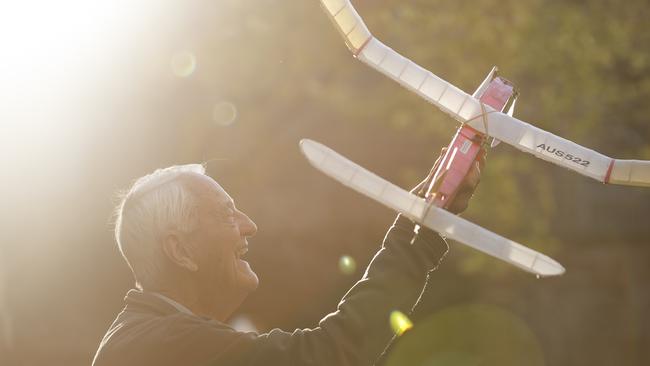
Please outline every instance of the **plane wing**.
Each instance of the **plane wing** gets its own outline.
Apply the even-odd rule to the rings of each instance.
[[[344,38],[347,45],[355,57],[417,94],[461,123],[467,123],[477,130],[535,156],[605,183],[638,186],[650,186],[650,161],[614,159],[538,128],[511,116],[496,111],[465,92],[401,55],[374,37],[369,31],[362,19],[348,0],[321,0],[321,3]]]
[[[500,236],[449,212],[428,203],[423,199],[391,183],[347,159],[331,149],[315,141],[304,139],[300,142],[302,152],[313,166],[343,184],[407,216],[412,220],[438,232],[443,236],[459,242],[539,276],[553,276],[563,274],[565,270],[562,265],[551,258],[513,241]]]

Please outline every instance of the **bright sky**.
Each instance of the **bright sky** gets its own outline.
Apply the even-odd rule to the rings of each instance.
[[[87,1],[79,0],[41,1],[27,0],[7,3],[0,13],[0,37],[2,37],[2,61],[0,65],[3,84],[3,97],[23,97],[44,88],[49,89],[56,83],[68,79],[73,74],[78,74],[88,69],[94,58],[105,56],[96,51],[108,51],[111,43],[117,41],[132,25],[134,12],[125,8],[119,1]]]
[[[142,16],[142,5],[128,5],[125,1],[79,0],[48,1],[44,0],[3,1],[0,10],[0,165],[4,171],[9,171],[3,185],[8,192],[20,189],[27,193],[35,178],[31,172],[45,170],[39,177],[43,180],[62,174],[52,158],[53,152],[60,161],[73,161],[80,158],[80,151],[83,140],[81,128],[85,122],[76,117],[83,104],[78,97],[84,94],[84,86],[105,75],[101,73],[125,37],[137,29],[135,25],[138,16]]]

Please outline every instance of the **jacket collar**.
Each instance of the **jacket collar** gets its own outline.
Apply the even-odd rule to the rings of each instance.
[[[177,307],[178,303],[162,295],[152,292],[146,292],[135,289],[131,289],[127,293],[124,299],[126,306],[125,310],[128,311],[139,312],[154,313],[160,315],[169,315],[180,312],[186,313]],[[189,308],[187,313],[193,315]]]
[[[183,305],[172,299],[162,294],[155,292],[148,293],[159,298],[171,305],[177,310],[182,313],[184,313],[188,315],[195,315],[192,311]]]

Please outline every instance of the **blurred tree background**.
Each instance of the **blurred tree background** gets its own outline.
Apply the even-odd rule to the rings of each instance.
[[[77,60],[54,70],[55,79],[21,90],[22,80],[3,84],[0,144],[4,209],[0,218],[0,359],[1,365],[88,365],[106,328],[119,310],[132,279],[112,239],[111,213],[117,192],[139,176],[171,164],[207,162],[208,173],[223,185],[260,228],[248,256],[262,283],[233,319],[246,319],[261,331],[315,326],[363,272],[395,214],[336,183],[309,166],[298,150],[298,139],[308,137],[324,143],[400,186],[413,187],[426,173],[457,127],[454,121],[424,101],[353,58],[316,1],[289,0],[153,1],[142,0],[113,6],[126,17],[109,22],[110,27],[130,29],[111,39],[102,32],[75,46],[86,50]],[[391,365],[650,365],[650,189],[607,186],[529,156],[502,144],[490,152],[480,187],[464,217],[552,256],[568,269],[561,278],[539,279],[454,243],[444,263],[431,277],[421,303],[412,316],[416,327],[396,341],[386,362]],[[612,157],[650,160],[650,7],[646,1],[582,0],[426,0],[358,0],[353,2],[373,33],[386,44],[471,94],[494,64],[521,90],[516,117]],[[40,56],[44,62],[56,62],[60,51],[53,47]],[[352,257],[357,268],[338,269],[341,256]],[[21,59],[20,53],[9,49],[2,59]],[[38,77],[42,69],[27,70]],[[3,77],[15,72],[5,67]]]

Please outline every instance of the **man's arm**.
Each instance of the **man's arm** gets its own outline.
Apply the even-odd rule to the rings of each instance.
[[[388,319],[394,309],[408,314],[416,303],[424,287],[428,272],[435,268],[448,249],[447,245],[436,233],[422,228],[416,236],[414,230],[415,224],[405,217],[398,216],[385,238],[382,246],[369,265],[362,279],[351,288],[339,303],[337,310],[321,320],[317,328],[297,330],[291,334],[277,329],[263,335],[243,334],[233,338],[230,345],[213,365],[337,365],[371,365],[394,336]]]
[[[277,329],[263,335],[243,334],[233,339],[227,355],[223,355],[212,365],[267,365],[271,364],[286,365],[371,365],[390,342],[394,335],[389,322],[390,313],[396,310],[409,314],[421,295],[429,272],[435,269],[448,250],[447,243],[436,233],[421,226],[416,234],[416,224],[399,215],[386,235],[382,246],[369,265],[362,279],[349,290],[338,305],[337,310],[321,320],[317,328],[299,330],[289,333]],[[485,160],[481,160],[470,172],[451,209],[457,213],[464,210],[479,181],[480,170]],[[412,191],[424,194],[422,187],[427,186],[435,169],[435,164],[429,176]]]

